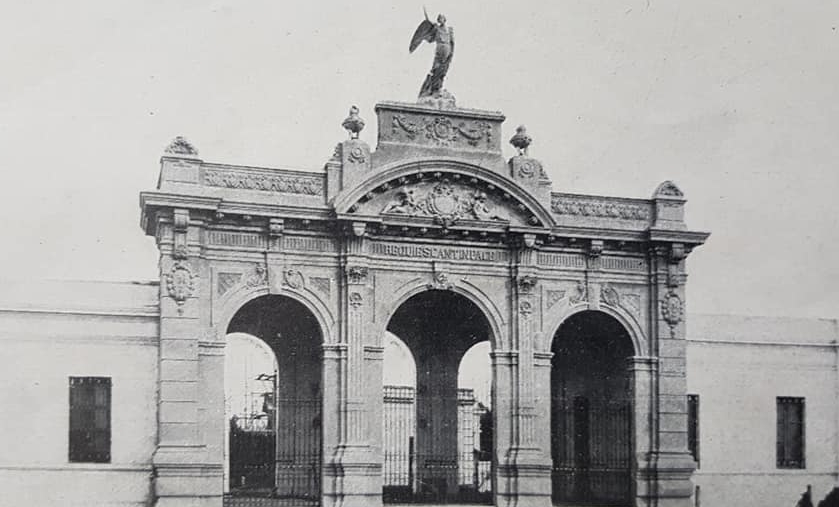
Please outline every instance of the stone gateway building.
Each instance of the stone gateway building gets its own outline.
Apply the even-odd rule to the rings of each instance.
[[[699,316],[688,340],[685,313],[685,258],[709,236],[685,226],[683,192],[669,180],[657,186],[648,200],[554,192],[542,164],[529,154],[530,137],[522,126],[510,140],[519,153],[508,161],[501,156],[503,114],[440,103],[378,103],[378,145],[373,151],[361,137],[363,122],[356,107],[344,123],[350,137],[338,145],[321,174],[203,162],[188,141],[178,137],[162,156],[158,188],[140,194],[142,228],[160,249],[160,281],[130,284],[20,284],[0,304],[0,339],[8,355],[3,375],[2,495],[28,505],[154,505],[160,507],[263,505],[367,506],[395,502],[488,502],[500,506],[599,505],[641,506],[792,505],[809,483],[823,495],[837,481],[837,334],[835,321],[798,321]],[[226,419],[224,365],[227,335],[243,332],[260,339],[276,356],[276,370],[265,406],[273,422],[257,429]],[[484,341],[491,350],[491,403],[474,422],[475,472],[485,462],[487,480],[477,487],[463,471],[464,405],[469,395],[458,388],[458,367],[469,348]],[[388,395],[382,379],[386,332],[403,341],[416,363],[415,388]],[[407,448],[403,482],[382,479],[388,449]],[[405,439],[394,437],[386,415],[403,400],[411,408],[397,419],[408,428]],[[260,476],[248,462],[233,462],[233,442],[249,450],[242,456],[267,456]],[[33,405],[40,416],[20,418]]]

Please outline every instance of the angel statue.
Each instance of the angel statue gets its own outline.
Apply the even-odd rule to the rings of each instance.
[[[425,18],[417,28],[410,42],[409,52],[413,52],[423,41],[436,43],[435,56],[432,67],[423,84],[419,94],[419,98],[428,97],[434,97],[439,95],[453,55],[454,47],[454,37],[452,28],[446,26],[446,19],[444,15],[438,15],[436,25],[429,20],[426,12]]]

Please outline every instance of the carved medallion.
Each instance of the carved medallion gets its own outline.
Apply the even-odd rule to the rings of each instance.
[[[283,283],[291,288],[296,290],[301,289],[304,285],[304,278],[302,273],[298,270],[292,269],[291,268],[283,270]]]
[[[519,308],[520,312],[524,317],[528,317],[532,314],[533,310],[533,306],[531,302],[526,300],[522,300],[524,301],[520,301]]]
[[[348,161],[352,163],[361,164],[365,163],[367,159],[365,152],[361,147],[355,145],[350,151],[348,157]]]
[[[621,301],[620,295],[616,289],[607,283],[601,287],[600,296],[600,300],[604,303],[611,306],[616,307],[620,305]]]
[[[675,327],[682,321],[684,312],[684,306],[680,297],[675,292],[671,291],[661,300],[661,308],[662,318],[669,324],[671,331],[671,336],[675,336]]]
[[[349,303],[353,308],[358,309],[363,303],[363,298],[361,294],[357,292],[352,292],[349,296]]]
[[[183,314],[183,306],[187,298],[193,294],[194,290],[194,276],[188,265],[184,262],[177,262],[173,264],[170,272],[165,277],[167,291],[170,297],[174,299],[178,307],[178,314]]]

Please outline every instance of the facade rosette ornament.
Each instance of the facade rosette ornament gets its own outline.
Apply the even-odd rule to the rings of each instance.
[[[661,301],[661,309],[662,317],[669,326],[671,331],[671,338],[675,338],[676,332],[676,328],[683,319],[684,315],[684,305],[682,300],[676,292],[670,290]]]
[[[182,136],[177,136],[165,149],[164,156],[170,157],[198,159],[198,152],[193,145]]]
[[[178,314],[183,315],[183,306],[187,299],[193,295],[195,288],[195,276],[187,263],[180,261],[176,261],[173,265],[169,273],[165,274],[165,284],[168,294],[176,303],[178,307]]]

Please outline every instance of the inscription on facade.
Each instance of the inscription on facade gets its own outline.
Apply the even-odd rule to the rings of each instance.
[[[506,251],[488,250],[473,248],[467,248],[445,247],[429,245],[405,245],[376,243],[372,249],[374,254],[395,257],[451,260],[460,261],[503,262],[508,260],[508,255]]]

